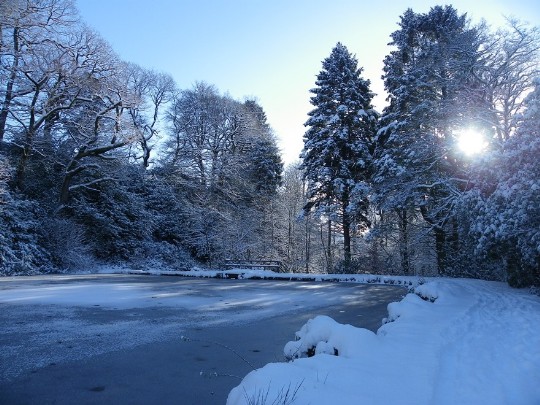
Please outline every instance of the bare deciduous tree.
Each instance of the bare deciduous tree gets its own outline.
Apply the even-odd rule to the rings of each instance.
[[[523,102],[526,95],[532,88],[533,78],[540,76],[540,28],[532,27],[515,19],[508,19],[506,28],[497,30],[495,33],[485,32],[481,48],[481,56],[475,71],[475,75],[480,84],[478,88],[481,92],[491,115],[487,116],[488,123],[496,129],[496,140],[500,146],[514,133],[516,126],[515,117],[523,108]]]
[[[52,58],[61,56],[62,50],[61,44],[69,34],[77,19],[76,13],[72,0],[43,0],[38,2],[8,0],[0,3],[0,57],[1,62],[0,77],[3,84],[0,88],[0,94],[2,101],[0,112],[0,142],[4,139],[9,116],[12,112],[14,102],[19,98],[31,95],[30,105],[36,107],[36,88],[42,90],[45,85],[50,68],[49,63]],[[18,117],[14,116],[14,120],[18,122]]]
[[[155,140],[160,130],[160,120],[164,107],[171,102],[176,91],[176,85],[172,77],[167,74],[144,69],[137,65],[129,63],[124,67],[128,80],[128,85],[133,96],[137,98],[137,107],[130,108],[129,113],[132,119],[133,125],[137,133],[137,141],[133,144],[138,146],[135,156],[136,160],[142,159],[142,164],[144,168],[148,168],[150,164],[150,159],[151,153],[155,145]]]

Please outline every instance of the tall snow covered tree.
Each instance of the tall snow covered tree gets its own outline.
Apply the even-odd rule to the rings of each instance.
[[[266,248],[274,244],[266,242],[273,239],[272,213],[271,202],[281,181],[282,164],[276,142],[262,108],[254,101],[239,102],[228,96],[220,95],[216,87],[203,83],[197,83],[193,89],[183,91],[174,99],[168,116],[172,134],[168,144],[169,154],[168,166],[183,186],[190,209],[189,235],[185,238],[199,259],[212,263],[218,259],[248,257],[257,253],[271,255]]]
[[[301,155],[303,159],[302,168],[308,181],[308,201],[303,212],[308,213],[314,210],[339,223],[343,236],[344,263],[346,267],[351,263],[351,227],[356,223],[360,228],[370,225],[367,217],[368,197],[368,184],[370,180],[373,145],[378,116],[371,104],[373,94],[369,88],[370,82],[361,77],[362,69],[358,67],[357,59],[339,42],[333,49],[329,57],[322,62],[323,68],[317,77],[316,86],[312,91],[311,103],[315,108],[309,113],[310,117],[305,125],[309,127],[304,136],[304,147]]]
[[[74,27],[77,19],[77,14],[72,0],[17,1],[8,0],[0,2],[0,141],[10,137],[10,132],[18,132],[19,128],[12,130],[8,127],[10,120],[16,123],[19,117],[14,115],[20,113],[20,104],[27,105],[29,101],[38,97],[35,92],[37,87],[43,91],[51,88],[50,83],[56,80],[60,81],[58,72],[53,69],[62,66],[61,50],[65,50],[65,41]],[[33,106],[37,110],[43,110],[35,120],[39,122],[43,116],[54,117],[64,97],[58,97],[56,108],[43,108],[36,99]],[[55,67],[51,66],[50,61],[54,59]]]
[[[504,150],[496,153],[496,158],[491,160],[493,168],[486,169],[497,171],[492,193],[479,199],[477,204],[478,214],[474,228],[478,235],[478,250],[503,263],[506,271],[509,284],[518,287],[533,285],[540,286],[540,159],[540,78],[536,78],[534,91],[529,94],[525,100],[525,111],[517,122],[517,132],[504,143]]]
[[[236,149],[240,150],[245,149],[244,156],[248,167],[243,171],[248,177],[259,197],[270,197],[274,196],[281,182],[281,177],[283,169],[283,164],[277,142],[270,126],[267,121],[266,114],[261,106],[254,100],[246,100],[243,104],[244,138],[237,142]]]
[[[435,6],[427,14],[418,14],[409,9],[401,16],[400,29],[392,34],[392,44],[397,48],[385,58],[384,77],[385,87],[389,94],[390,105],[385,110],[381,120],[383,124],[378,133],[377,168],[376,184],[383,208],[406,214],[407,210],[418,209],[434,235],[438,272],[443,274],[449,271],[449,260],[458,250],[457,225],[454,211],[456,200],[467,185],[466,163],[457,150],[457,132],[467,127],[478,115],[473,89],[473,68],[477,62],[478,39],[477,30],[468,27],[466,15],[461,15],[451,6]]]

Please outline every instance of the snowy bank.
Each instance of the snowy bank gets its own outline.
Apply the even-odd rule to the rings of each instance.
[[[413,287],[423,283],[427,278],[412,276],[390,276],[363,274],[332,274],[310,273],[280,273],[269,270],[258,270],[242,268],[227,270],[211,270],[195,268],[189,271],[159,270],[161,269],[141,270],[133,270],[128,268],[110,267],[101,269],[99,273],[115,273],[177,276],[203,278],[231,278],[261,280],[305,281],[324,282],[348,282],[366,284],[375,284]]]
[[[293,360],[287,363],[272,363],[247,375],[238,387],[232,390],[228,398],[228,405],[259,403],[327,404],[471,404],[540,404],[540,297],[529,294],[525,291],[515,290],[502,283],[473,280],[440,279],[417,287],[401,301],[388,306],[389,317],[376,334],[367,330],[339,324],[327,317],[317,317],[311,320],[297,332],[297,340],[285,345],[284,354]]]

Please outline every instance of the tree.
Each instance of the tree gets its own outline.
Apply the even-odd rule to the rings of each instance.
[[[65,154],[63,163],[64,171],[60,191],[59,201],[61,205],[66,204],[72,191],[82,188],[89,188],[100,182],[115,179],[102,169],[101,161],[114,158],[114,153],[136,140],[132,123],[127,117],[127,112],[138,107],[139,100],[129,88],[127,78],[122,64],[107,43],[91,31],[84,29],[75,34],[75,46],[70,47],[67,53],[72,71],[68,77],[71,81],[71,91],[76,94],[72,99],[69,107],[62,110],[58,115],[58,122],[63,130],[58,132],[61,148]],[[78,183],[73,184],[77,177],[82,179]],[[91,176],[81,178],[81,174]]]
[[[512,136],[516,128],[515,116],[522,112],[524,96],[531,90],[531,84],[534,78],[540,76],[540,29],[536,27],[530,27],[516,19],[508,19],[506,28],[500,29],[494,33],[488,32],[483,32],[482,44],[478,62],[474,69],[475,78],[481,90],[481,100],[485,105],[486,109],[483,115],[477,118],[484,120],[489,125],[495,128],[495,140],[498,148],[502,148],[504,143]]]
[[[136,103],[128,110],[131,117],[133,126],[137,134],[137,138],[135,143],[140,151],[135,152],[134,159],[142,161],[143,168],[148,168],[150,164],[150,157],[155,143],[155,139],[160,130],[160,120],[164,107],[172,100],[176,90],[176,86],[172,77],[167,74],[144,69],[137,65],[130,63],[126,63],[122,68],[125,72],[128,84],[128,89],[136,99]]]
[[[262,107],[254,100],[247,100],[242,104],[241,113],[241,129],[235,149],[235,164],[239,168],[233,173],[239,190],[243,196],[242,202],[236,205],[249,217],[244,222],[253,224],[254,232],[251,238],[253,243],[252,247],[261,258],[277,258],[279,228],[284,224],[280,223],[277,194],[282,182],[283,164],[276,140]]]
[[[76,13],[72,0],[15,1],[11,0],[0,3],[0,83],[0,95],[2,99],[2,105],[0,111],[0,143],[4,138],[9,115],[13,112],[13,103],[20,98],[35,93],[36,87],[42,88],[48,78],[47,71],[50,67],[48,61],[52,58],[58,58],[62,52],[58,47],[65,39],[76,22]]]
[[[305,125],[309,127],[304,136],[304,148],[301,155],[303,159],[302,168],[308,181],[308,202],[303,209],[307,213],[316,210],[330,219],[338,221],[343,235],[344,262],[347,267],[351,260],[351,227],[356,223],[360,228],[370,225],[367,217],[368,195],[373,147],[373,142],[378,116],[371,104],[373,94],[369,89],[369,81],[361,77],[362,70],[355,57],[339,42],[333,49],[329,57],[323,61],[323,68],[317,77],[316,87],[310,91],[315,95],[311,98],[311,103],[315,108],[309,113],[310,117]]]
[[[298,217],[305,203],[304,183],[302,171],[299,169],[300,163],[287,166],[283,174],[283,184],[279,191],[278,199],[281,214],[280,219],[286,225],[280,234],[280,255],[287,270],[294,272],[303,270],[307,272],[309,268],[309,247],[306,243],[307,238],[304,231],[304,225]]]
[[[74,89],[71,75],[72,69],[68,62],[73,44],[72,30],[76,27],[75,22],[76,15],[71,1],[61,0],[46,0],[38,2],[9,2],[2,6],[7,14],[2,14],[2,74],[6,79],[6,87],[2,88],[3,102],[0,114],[0,136],[1,140],[9,129],[9,140],[16,143],[21,148],[16,177],[17,184],[22,188],[27,164],[34,150],[34,144],[40,132],[46,136],[55,124],[61,111],[71,108],[79,93]]]
[[[208,262],[225,257],[272,256],[274,249],[273,237],[275,225],[272,199],[281,180],[282,163],[276,143],[261,107],[253,101],[241,103],[228,96],[220,95],[215,87],[204,83],[197,83],[193,89],[182,91],[173,101],[168,116],[171,129],[171,136],[168,143],[168,167],[175,172],[176,179],[184,184],[187,195],[190,229],[186,239],[198,257]]]
[[[417,208],[433,232],[439,274],[445,274],[449,271],[451,258],[459,250],[455,207],[458,199],[467,186],[467,162],[457,152],[456,131],[467,127],[478,113],[475,97],[471,97],[470,90],[475,84],[472,72],[478,61],[479,38],[477,30],[468,26],[466,15],[461,15],[451,6],[435,6],[427,14],[416,14],[410,8],[401,16],[400,29],[392,34],[392,44],[397,48],[385,58],[384,77],[385,87],[389,94],[390,105],[385,110],[381,121],[382,125],[378,132],[377,173],[376,179],[379,199],[384,209],[397,210],[402,220],[402,229],[407,226],[407,212]],[[403,250],[403,262],[406,258],[407,252]]]
[[[249,164],[248,174],[258,196],[274,197],[277,190],[281,183],[281,176],[283,169],[283,164],[275,137],[267,121],[266,114],[260,105],[254,100],[248,100],[243,103],[243,129],[244,135],[241,140],[237,143],[239,148],[244,148],[246,153],[245,160]]]
[[[131,143],[131,135],[126,137],[125,124],[122,120],[122,113],[128,108],[135,108],[136,99],[122,81],[125,76],[122,65],[108,44],[94,32],[78,23],[76,11],[71,0],[39,0],[2,3],[2,18],[0,22],[2,29],[2,65],[0,76],[6,77],[6,87],[1,90],[4,98],[0,115],[0,135],[8,134],[7,139],[19,148],[18,161],[15,180],[20,190],[34,193],[35,183],[29,185],[27,178],[29,168],[55,173],[60,165],[66,169],[56,184],[49,185],[59,190],[59,204],[67,203],[71,191],[81,187],[87,187],[111,177],[101,171],[100,178],[85,179],[77,185],[72,182],[85,170],[91,169],[98,174],[99,159],[112,157],[110,152]]]
[[[173,102],[168,117],[171,127],[171,137],[168,146],[171,162],[186,174],[191,176],[203,186],[213,187],[217,185],[221,176],[227,168],[226,161],[237,142],[240,120],[238,103],[226,96],[221,96],[215,87],[201,82],[194,85],[193,89],[182,91]]]
[[[502,262],[506,271],[509,284],[518,287],[533,285],[540,286],[540,204],[540,162],[538,158],[540,154],[540,77],[534,81],[535,87],[525,100],[525,110],[517,121],[517,132],[506,141],[502,152],[496,151],[490,163],[496,170],[497,176],[491,193],[480,195],[476,201],[476,216],[473,227],[478,241],[478,251],[491,258]]]

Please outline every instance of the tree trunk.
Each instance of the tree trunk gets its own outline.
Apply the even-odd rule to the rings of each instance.
[[[428,214],[426,206],[421,206],[420,209],[422,216],[427,223],[430,224],[433,230],[435,238],[435,247],[437,263],[437,269],[439,275],[445,275],[447,270],[446,263],[446,235],[444,229],[445,221],[436,221]]]
[[[65,205],[68,202],[69,198],[69,190],[73,176],[69,173],[65,173],[67,174],[65,175],[61,186],[59,202],[61,205]]]
[[[348,272],[351,264],[351,216],[349,215],[348,208],[350,204],[350,191],[347,189],[345,189],[342,196],[342,217],[343,239],[344,261],[343,266],[345,271]]]
[[[328,223],[327,244],[327,262],[328,272],[331,273],[333,268],[332,251],[331,247],[332,243],[332,222],[329,218]]]
[[[147,143],[145,139],[142,143],[141,141],[141,145],[143,152],[143,168],[146,169],[149,167],[149,162],[151,151],[151,149]]]
[[[59,120],[60,116],[58,112],[57,112],[50,115],[45,119],[43,127],[43,147],[47,153],[52,154],[53,148],[53,132],[52,130],[55,123]]]
[[[26,170],[29,158],[32,151],[32,146],[34,135],[31,129],[34,126],[32,121],[28,129],[25,136],[25,143],[22,149],[22,153],[18,162],[15,176],[16,182],[17,187],[22,190],[24,185],[26,174]]]
[[[19,160],[18,166],[16,172],[16,185],[22,190],[25,179],[28,161],[33,150],[34,138],[36,133],[44,119],[36,119],[36,107],[40,92],[40,84],[35,87],[29,110],[29,114],[28,125],[26,129],[23,149],[21,157]]]
[[[288,212],[287,237],[286,254],[287,259],[289,263],[291,262],[292,254],[292,248],[293,240],[292,236],[293,230],[292,215],[292,211],[289,207]]]
[[[408,230],[408,226],[407,209],[398,209],[397,212],[399,220],[398,225],[400,237],[399,242],[399,246],[401,265],[402,270],[403,274],[408,275],[410,274],[410,258],[409,251]]]
[[[80,166],[78,166],[79,156],[85,152],[79,151],[79,153],[71,159],[65,170],[65,172],[61,187],[60,192],[59,202],[61,206],[66,204],[68,202],[70,195],[70,189],[73,179],[76,174],[81,172],[84,169]]]
[[[350,231],[351,225],[350,216],[346,212],[343,206],[344,211],[343,216],[343,237],[344,259],[344,268],[348,270],[350,266],[351,262],[351,240]]]
[[[436,251],[437,261],[438,274],[442,276],[446,274],[446,236],[443,228],[438,227],[434,227],[435,241],[435,247]]]
[[[311,240],[311,233],[310,228],[309,217],[306,217],[305,222],[305,269],[306,273],[309,273],[309,268],[310,256],[311,250],[310,252]]]
[[[451,231],[447,238],[447,248],[450,254],[446,264],[446,272],[450,271],[455,274],[459,272],[458,264],[459,244],[459,230],[457,218],[453,217],[450,223],[451,227]]]
[[[19,43],[18,36],[19,28],[15,26],[13,34],[14,58],[13,64],[10,76],[6,84],[6,90],[4,99],[0,113],[0,142],[2,142],[4,137],[8,114],[12,99],[13,99],[13,88],[16,77],[19,61]]]

